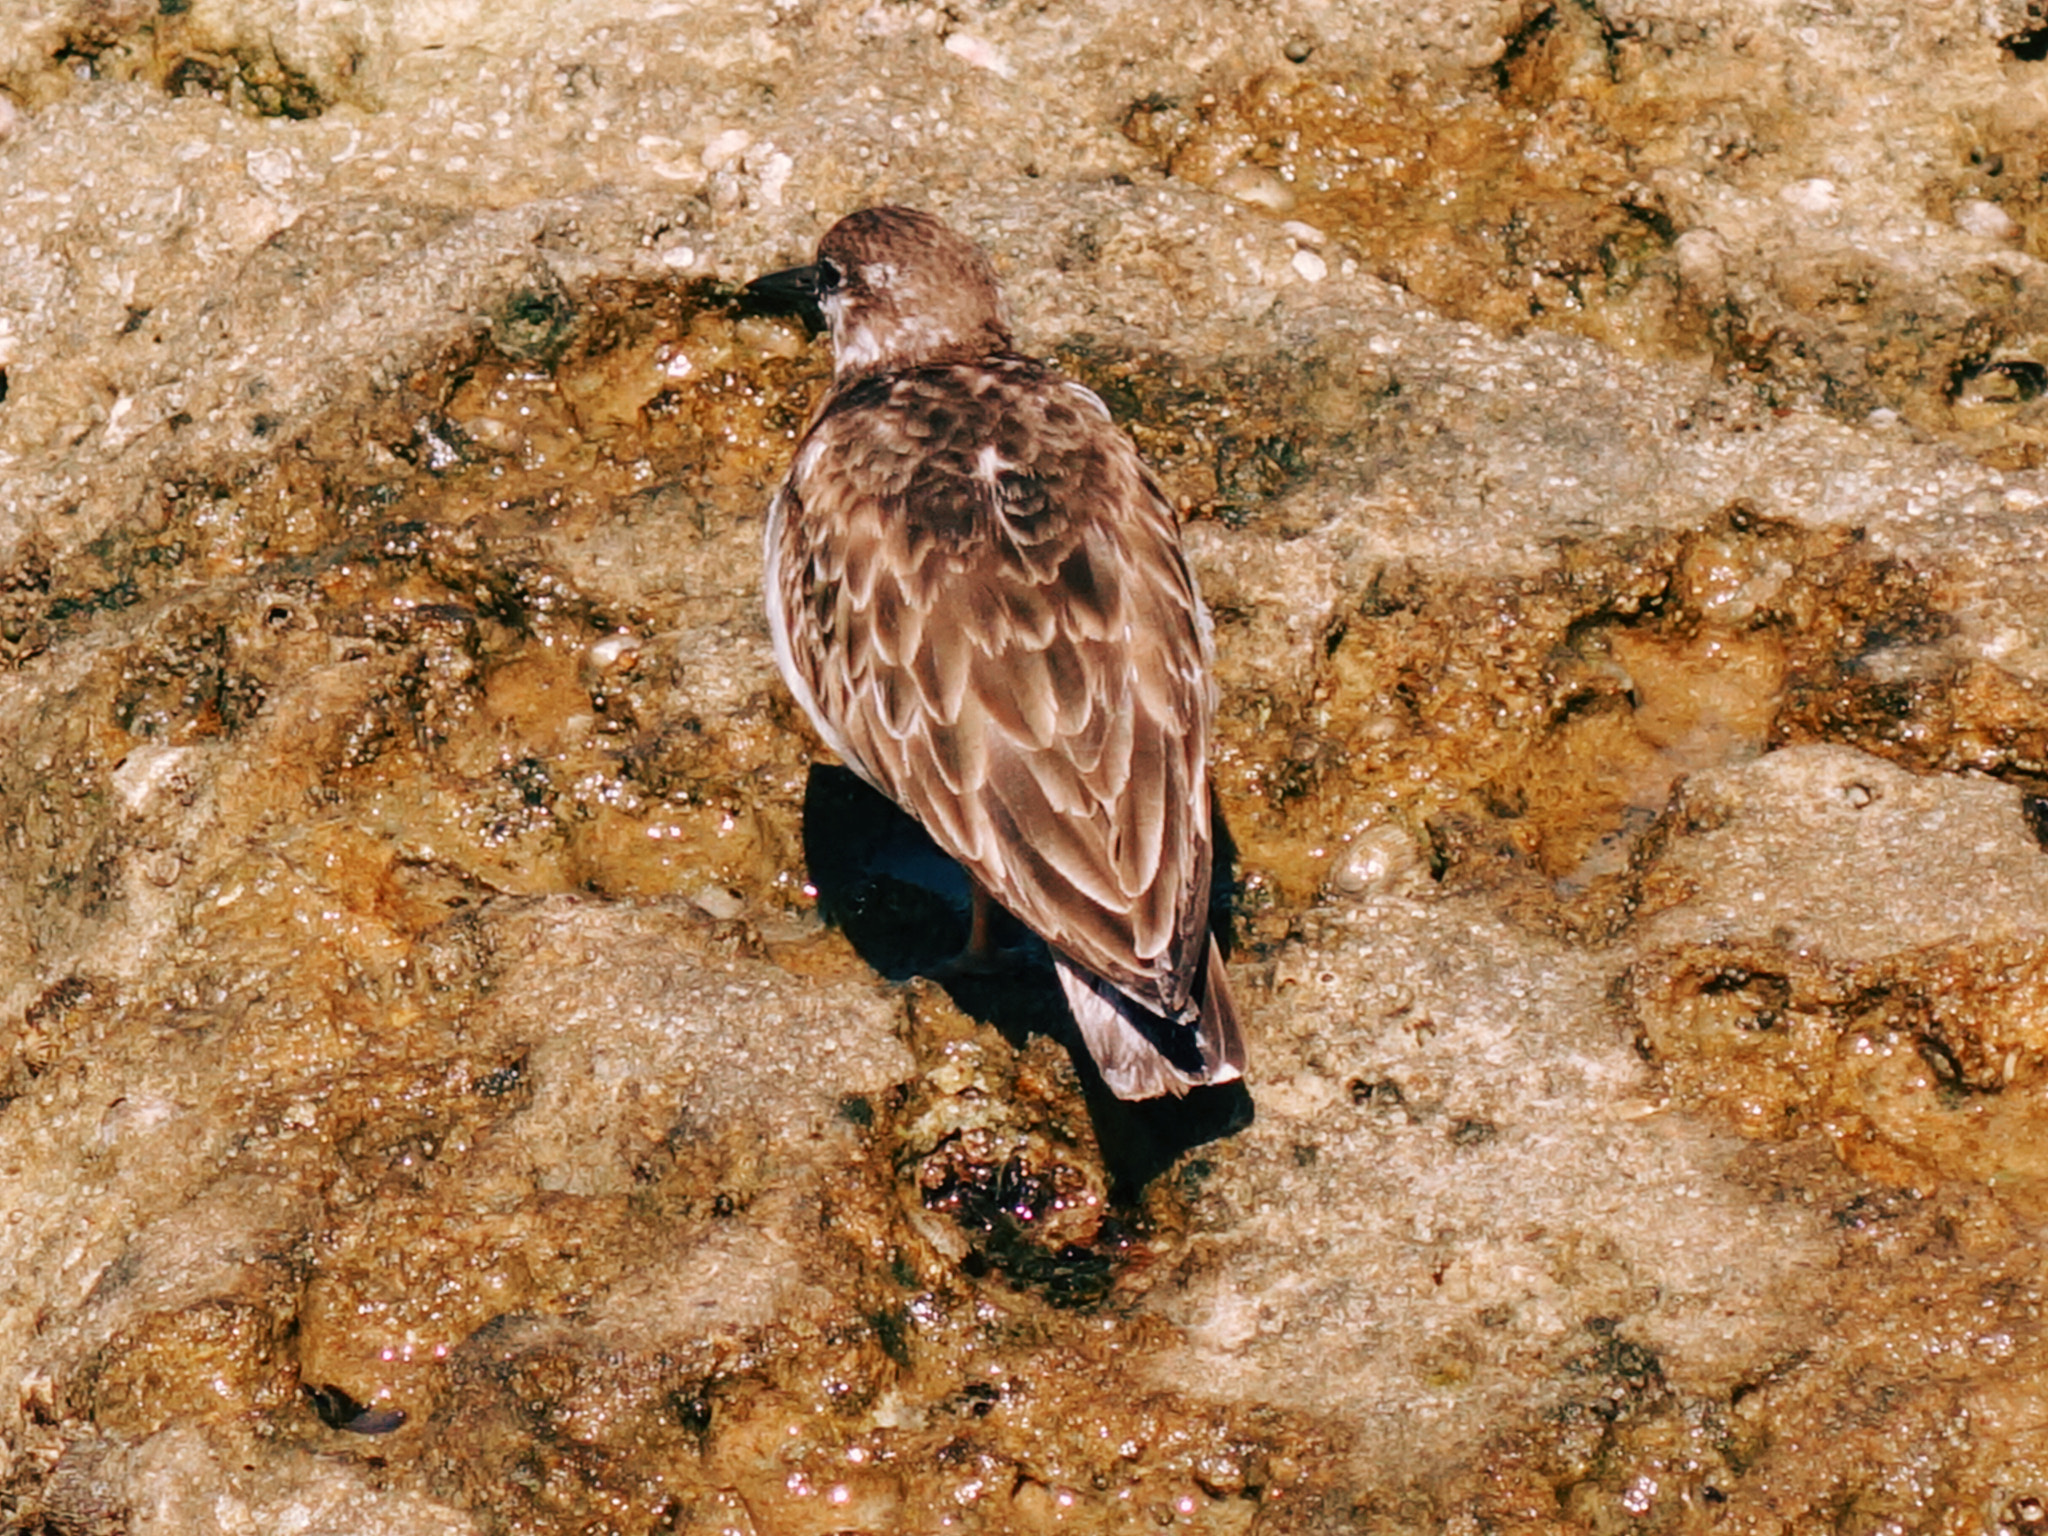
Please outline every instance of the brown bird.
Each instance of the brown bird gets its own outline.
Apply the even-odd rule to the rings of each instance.
[[[767,520],[765,598],[779,669],[823,739],[861,777],[910,812],[971,877],[976,907],[966,964],[987,951],[991,897],[1047,942],[1082,1039],[1114,1094],[1137,1100],[1239,1078],[1246,1056],[1229,982],[1208,922],[1212,851],[1207,755],[1215,697],[1211,628],[1165,495],[1095,393],[1014,350],[990,261],[980,248],[924,212],[879,206],[845,217],[822,238],[814,264],[769,275],[748,286],[756,300],[817,308],[831,329],[835,377],[811,416]]]

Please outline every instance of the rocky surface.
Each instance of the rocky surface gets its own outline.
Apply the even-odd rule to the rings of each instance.
[[[2021,4],[1035,7],[885,3],[348,8],[0,2],[0,1136],[0,1527],[36,1532],[1745,1531],[2028,1531],[2048,1525],[2048,1355],[2038,1243],[2048,1202],[2048,479],[2043,473],[2048,22]],[[800,257],[837,214],[890,198],[935,208],[991,246],[1024,340],[1102,391],[1178,497],[1220,634],[1219,798],[1238,852],[1228,920],[1255,1053],[1246,1096],[1122,1110],[1070,1059],[1043,977],[948,992],[909,977],[963,921],[944,871],[887,812],[826,768],[775,680],[756,598],[760,512],[825,363],[795,328],[738,311],[737,283]]]

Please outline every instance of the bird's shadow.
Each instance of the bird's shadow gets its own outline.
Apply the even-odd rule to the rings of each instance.
[[[1129,1202],[1186,1150],[1240,1131],[1253,1120],[1254,1103],[1243,1081],[1198,1088],[1181,1098],[1123,1101],[1110,1092],[1078,1036],[1043,945],[1005,913],[998,914],[998,941],[1034,953],[1038,960],[982,976],[945,971],[967,940],[971,900],[966,875],[909,815],[843,767],[813,764],[805,790],[803,839],[808,872],[824,917],[841,929],[864,961],[891,981],[931,975],[963,1013],[993,1027],[1019,1049],[1031,1033],[1046,1034],[1062,1044],[1075,1064],[1115,1200]],[[1214,818],[1217,870],[1233,868],[1235,848],[1219,813]],[[1220,883],[1214,900],[1228,902],[1228,883]],[[1227,924],[1218,921],[1219,940],[1227,935]]]

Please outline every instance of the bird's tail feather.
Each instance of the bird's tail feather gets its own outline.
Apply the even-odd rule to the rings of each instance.
[[[1109,983],[1055,951],[1056,970],[1077,1026],[1107,1086],[1117,1097],[1132,1100],[1184,1095],[1190,1088],[1240,1078],[1247,1057],[1236,1006],[1219,950],[1212,935],[1197,994],[1179,1019],[1167,1019],[1153,1013]]]
[[[1209,941],[1205,972],[1198,999],[1200,1007],[1198,1037],[1204,1061],[1211,1064],[1207,1082],[1226,1082],[1240,1078],[1248,1058],[1236,1004],[1219,946],[1212,934]]]

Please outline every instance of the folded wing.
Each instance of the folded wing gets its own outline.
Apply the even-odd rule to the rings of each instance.
[[[908,810],[1009,910],[1066,956],[1169,1019],[1185,1008],[1206,959],[1211,851],[1206,760],[1213,704],[1208,626],[1162,493],[1093,395],[1022,358],[1000,363],[934,367],[870,381],[828,397],[808,432],[771,537],[798,689],[827,738],[858,771]]]

